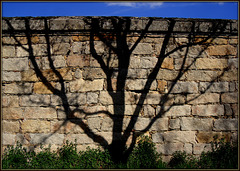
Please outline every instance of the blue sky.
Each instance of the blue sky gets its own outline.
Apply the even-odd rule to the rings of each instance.
[[[201,18],[224,19],[238,19],[238,1],[228,2],[230,1],[222,2],[193,2],[168,2],[162,1],[148,2],[150,1],[142,2],[133,2],[129,1],[121,2],[74,2],[54,2],[6,2],[2,1],[2,17],[31,16],[35,17],[38,16],[122,16],[145,17],[165,17],[188,18]]]

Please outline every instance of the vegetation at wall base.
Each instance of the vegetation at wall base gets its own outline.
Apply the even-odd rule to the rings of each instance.
[[[43,150],[38,153],[33,151],[29,151],[19,143],[14,147],[9,145],[4,153],[2,161],[2,169],[238,169],[238,148],[236,144],[225,143],[222,139],[219,143],[216,141],[212,142],[212,151],[206,152],[202,152],[199,158],[197,158],[185,152],[177,151],[174,153],[169,163],[163,162],[160,154],[156,152],[156,147],[149,137],[142,136],[130,155],[126,163],[114,163],[108,150],[92,149],[88,147],[85,151],[77,152],[76,144],[67,142],[60,148],[56,151],[52,152],[50,150],[51,147],[45,148],[40,147]]]

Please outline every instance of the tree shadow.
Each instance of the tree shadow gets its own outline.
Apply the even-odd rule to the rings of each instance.
[[[53,86],[39,66],[36,56],[33,49],[32,35],[34,32],[30,27],[29,18],[24,18],[26,31],[22,31],[27,38],[27,42],[28,48],[22,45],[17,39],[15,34],[18,33],[11,24],[8,19],[4,19],[9,28],[8,32],[12,35],[15,40],[28,54],[29,59],[37,77],[51,93],[59,98],[63,107],[63,111],[66,117],[62,124],[53,132],[50,135],[43,138],[41,142],[44,142],[58,131],[62,127],[66,126],[68,122],[78,125],[88,137],[105,149],[108,149],[114,161],[119,162],[126,162],[136,143],[139,134],[143,134],[150,130],[153,125],[158,119],[162,117],[174,106],[180,105],[178,103],[172,104],[167,108],[163,108],[174,98],[171,95],[175,87],[189,69],[194,65],[196,61],[209,46],[213,40],[223,33],[227,25],[227,22],[215,21],[205,37],[200,41],[196,41],[196,35],[198,35],[198,30],[196,30],[195,21],[191,22],[191,31],[183,34],[188,34],[186,43],[181,45],[174,42],[174,35],[177,21],[174,19],[168,19],[168,28],[160,34],[164,34],[163,41],[161,49],[153,68],[149,71],[147,77],[144,81],[142,88],[135,90],[126,90],[126,86],[129,76],[130,62],[134,51],[141,41],[146,37],[148,33],[155,33],[149,30],[155,18],[149,18],[143,29],[139,31],[139,35],[135,43],[129,44],[128,39],[129,35],[134,34],[131,28],[132,22],[131,18],[112,17],[98,18],[90,17],[84,19],[84,24],[90,27],[89,44],[90,55],[97,61],[106,77],[106,90],[113,103],[113,109],[111,113],[109,110],[102,110],[90,111],[80,107],[76,104],[72,107],[69,96],[67,94],[65,82],[67,81],[54,64],[52,55],[61,49],[56,48],[54,53],[52,50],[52,45],[55,41],[50,41],[53,31],[49,27],[47,19],[44,17],[44,29],[40,32],[45,35],[46,47],[46,55],[51,73],[57,79],[54,81],[60,83],[58,88]],[[158,113],[150,119],[150,122],[143,129],[135,131],[135,127],[147,99],[150,94],[151,88],[154,82],[162,73],[163,64],[165,59],[176,52],[183,53],[183,58],[180,68],[172,80],[167,92],[161,94],[159,101],[156,105],[161,107]],[[112,141],[110,144],[105,137],[96,133],[84,120],[86,116],[98,115],[99,113],[103,114],[110,118],[113,124],[111,132]],[[124,121],[127,101],[127,93],[132,93],[132,97],[137,105],[130,116],[127,125]],[[205,47],[196,55],[191,63],[187,63],[187,59],[189,54],[190,48],[196,46],[204,44]],[[185,104],[198,98],[208,90],[216,80],[223,76],[224,72],[228,70],[226,67],[216,78],[212,79],[211,83],[201,94],[186,102]],[[107,50],[100,54],[96,46],[96,40],[103,43]],[[63,33],[72,31],[65,25],[63,30],[58,30],[58,32]],[[111,29],[104,28],[104,22],[110,25]],[[113,60],[117,60],[116,66],[112,66]],[[71,50],[63,52],[68,56]],[[43,100],[38,103],[44,103]],[[130,138],[130,145],[128,142]]]

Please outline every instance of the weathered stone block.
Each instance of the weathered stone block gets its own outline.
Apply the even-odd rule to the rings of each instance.
[[[71,55],[67,57],[67,65],[69,66],[73,66],[73,67],[77,66],[81,67],[81,68],[85,66],[89,66],[90,61],[88,57],[83,55]]]
[[[236,119],[217,119],[217,121],[216,119],[214,123],[214,127],[213,129],[217,131],[231,131],[238,130],[238,120]]]
[[[87,103],[90,104],[98,103],[98,94],[96,93],[90,92],[88,93],[87,94]]]
[[[152,50],[152,46],[150,44],[146,43],[139,43],[133,51],[132,53],[135,54],[151,54],[153,49]]]
[[[211,144],[199,143],[198,144],[194,144],[193,147],[193,154],[198,155],[199,155],[203,152],[211,151],[212,149],[211,148]]]
[[[128,69],[127,79],[128,78],[133,79],[137,79],[137,78],[139,79],[146,78],[144,79],[148,78],[148,70],[146,69]]]
[[[192,106],[192,113],[193,115],[204,116],[219,116],[224,115],[224,106],[222,105],[198,105],[196,106]]]
[[[81,42],[74,42],[72,46],[73,53],[81,53],[81,52],[83,49],[83,43]]]
[[[3,133],[15,133],[19,132],[20,126],[19,127],[19,122],[17,121],[12,121],[14,122],[10,121],[7,121],[3,120],[2,123],[2,129]]]
[[[195,82],[176,82],[178,83],[174,84],[174,86],[171,92],[172,93],[197,93],[198,91],[198,84]]]
[[[45,133],[50,132],[50,123],[49,121],[29,120],[25,120],[27,121],[23,121],[21,124],[22,132],[31,133],[36,133],[34,132],[41,133]]]
[[[3,93],[10,94],[31,94],[32,92],[32,83],[10,83],[12,84],[7,84],[3,85]]]
[[[52,45],[50,49],[51,54],[54,55],[67,55],[67,54],[70,49],[70,44],[68,43],[56,43]],[[39,54],[35,54],[37,55],[44,54],[47,52],[42,50],[43,51]]]
[[[179,106],[158,106],[156,110],[156,112],[158,115],[160,111],[160,115],[165,117],[170,116],[187,116],[191,114],[191,106],[189,105],[183,105]],[[163,108],[162,110],[160,109]]]
[[[4,108],[2,109],[3,113],[3,119],[9,119],[14,120],[23,119],[23,110],[24,109],[15,107],[13,108]]]
[[[19,100],[18,96],[13,95],[15,96],[8,96],[2,95],[2,107],[19,107],[18,100]]]
[[[15,52],[15,47],[13,46],[2,46],[2,57],[16,57]]]
[[[194,131],[171,131],[163,133],[164,141],[167,142],[176,143],[174,142],[189,143],[196,143],[195,139],[196,137],[196,132]]]
[[[19,72],[9,72],[3,71],[2,75],[3,77],[2,76],[2,81],[21,81],[21,73]]]
[[[170,119],[169,128],[175,130],[176,129],[180,129],[180,119],[179,118],[177,119]]]
[[[2,137],[3,137],[3,142],[2,140],[3,145],[14,145],[15,144],[15,140],[16,136],[15,134],[10,134],[4,133]]]
[[[79,80],[74,81],[70,82],[70,92],[79,92],[94,91],[103,90],[103,86],[104,80],[102,79],[97,79],[92,81],[79,79]]]
[[[166,92],[167,88],[167,81],[161,80],[157,80],[157,90],[161,93],[162,93]]]
[[[21,96],[20,99],[20,106],[49,106],[50,104],[50,95],[23,95],[25,96]]]
[[[200,91],[205,93],[205,92],[207,93],[212,92],[216,93],[214,92],[228,92],[229,90],[229,83],[227,82],[216,82],[212,83],[204,82],[200,82],[199,87]]]
[[[219,45],[217,46],[212,46],[208,47],[207,52],[210,56],[215,56],[222,55],[220,56],[229,55],[236,55],[237,53],[237,48],[233,47],[235,46],[229,45]]]
[[[91,131],[94,132],[99,132],[101,128],[102,120],[102,118],[100,117],[91,117],[87,119],[88,126]]]
[[[8,71],[19,71],[28,70],[29,68],[28,63],[28,59],[26,58],[3,58],[2,60],[2,64],[3,68],[1,69]]]
[[[83,79],[89,80],[100,79],[106,78],[106,74],[104,72],[101,68],[84,68],[82,75],[83,75]]]
[[[225,93],[221,95],[221,101],[224,103],[237,103],[238,101],[238,93]]]
[[[36,82],[38,83],[34,83],[33,90],[34,93],[37,94],[53,94],[54,92],[54,87],[56,83],[54,82],[50,82],[50,85],[52,86],[48,86],[46,85],[42,82]]]
[[[47,54],[51,52],[48,52],[47,45],[45,44],[35,44],[37,45],[32,45],[33,53],[34,56],[38,56],[49,55]]]
[[[174,58],[175,64],[174,66],[176,70],[180,70],[182,67],[184,61],[184,64],[183,69],[188,69],[186,68],[191,69],[192,69],[196,67],[195,64],[195,60],[192,58],[186,58],[185,60],[182,58],[176,58],[175,60]]]
[[[223,138],[228,142],[229,142],[231,137],[231,133],[219,132],[198,132],[196,138],[197,142],[200,143],[210,143],[214,141],[214,139],[219,141],[220,140]]]
[[[140,58],[140,66],[138,67],[146,69],[153,68],[154,68],[156,64],[158,59],[153,57],[144,57]]]
[[[160,133],[156,133],[152,134],[152,141],[155,143],[163,143],[164,142],[163,135]]]
[[[158,104],[162,101],[161,100],[162,95],[157,92],[151,92],[147,94],[145,99],[144,104]]]
[[[64,134],[58,134],[56,133],[52,135],[53,134],[47,134],[38,133],[34,134],[30,134],[31,139],[30,143],[35,145],[40,144],[49,144],[54,145],[52,144],[62,145],[63,143],[64,138]]]
[[[24,111],[24,118],[29,119],[40,119],[38,118],[45,119],[55,119],[57,118],[57,114],[55,109],[53,108],[37,107],[26,107]]]
[[[106,117],[102,119],[104,120],[103,121],[101,127],[101,131],[112,131],[113,129],[113,123],[114,125],[113,121],[114,120],[109,117]]]
[[[134,129],[138,131],[144,130],[149,124],[151,120],[148,118],[138,118],[136,124],[134,125]]]
[[[212,130],[213,126],[213,122],[211,118],[197,118],[187,117],[183,117],[180,119],[180,123],[181,129],[182,131],[186,131],[190,130],[192,131],[196,130],[201,131],[207,131]]]
[[[144,90],[147,82],[149,80],[145,79],[139,79],[131,80],[133,79],[130,79],[126,80],[126,90]],[[157,84],[156,86],[156,81],[153,81],[150,87],[150,90],[156,90]]]
[[[77,105],[86,104],[86,94],[84,93],[68,93],[67,92],[66,97],[62,96],[61,97],[54,95],[51,96],[51,105],[62,105],[68,103],[70,105]]]
[[[238,70],[236,69],[232,70],[226,71],[225,70],[219,79],[221,81],[237,81],[238,79]]]
[[[190,104],[195,104],[193,105],[200,104],[215,103],[221,102],[220,101],[220,95],[216,93],[207,93],[203,94],[191,94],[187,95],[187,103]]]
[[[163,62],[161,66],[161,68],[166,69],[174,69],[173,58],[167,57],[166,57]]]
[[[152,117],[156,115],[156,109],[150,105],[144,105],[143,109],[144,107],[144,116],[151,117]]]
[[[160,118],[156,120],[155,120],[153,124],[150,129],[150,130],[154,130],[159,131],[168,130],[168,118]]]
[[[64,56],[60,55],[56,56],[51,56],[51,59],[53,63],[54,68],[61,68],[66,67],[66,62]],[[42,66],[43,64],[43,69],[51,69],[49,59],[45,57],[43,59]]]
[[[84,121],[86,120],[74,120],[74,122],[68,121],[69,122],[61,121],[52,121],[51,124],[51,132],[63,134],[74,133],[72,134],[84,133],[84,131],[81,127],[82,123],[86,122]]]
[[[165,155],[172,155],[174,152],[179,151],[183,151],[184,149],[184,144],[182,143],[169,143],[165,144],[157,144],[156,147],[157,152]]]
[[[77,144],[89,144],[95,142],[86,134],[69,134],[65,137],[64,142],[68,140],[70,142],[75,142],[75,140],[76,138]]]
[[[168,80],[166,81],[171,80],[177,79],[175,78],[178,76],[179,72],[171,70],[164,69],[160,69],[157,75],[156,79],[163,80]]]
[[[56,69],[56,71],[54,71],[51,69],[41,71],[43,76],[49,81],[58,81],[62,79],[66,81],[72,80],[72,73],[71,69],[67,68],[63,68],[61,69]]]
[[[218,71],[204,71],[194,70],[190,70],[184,74],[186,78],[187,81],[212,81],[216,79],[221,73]]]
[[[184,146],[184,151],[188,154],[192,154],[193,152],[193,145],[190,143],[185,143]]]
[[[196,61],[196,68],[199,69],[223,69],[228,67],[228,64],[227,59],[220,59],[204,58],[198,58]]]

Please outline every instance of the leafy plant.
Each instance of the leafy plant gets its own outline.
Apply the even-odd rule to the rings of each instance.
[[[133,168],[138,169],[142,168],[140,169],[148,168],[148,169],[152,168],[156,168],[162,164],[160,156],[156,151],[155,145],[150,138],[146,136],[142,136],[138,144],[133,150],[129,157],[128,161],[127,162],[127,167],[131,169]]]

